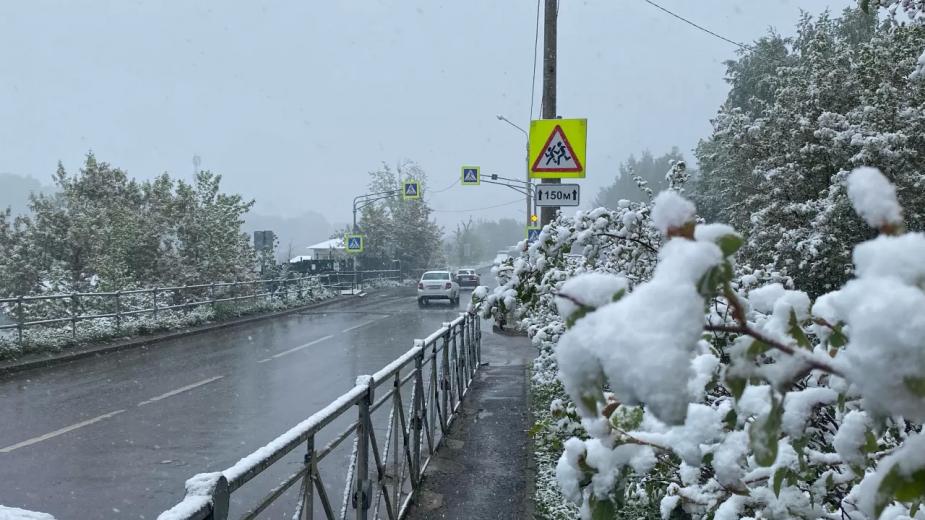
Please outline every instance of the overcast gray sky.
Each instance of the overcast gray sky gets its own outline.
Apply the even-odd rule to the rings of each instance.
[[[428,172],[433,191],[454,183],[462,163],[519,178],[524,172],[524,137],[494,117],[500,112],[527,129],[529,122],[536,0],[474,0],[447,2],[400,0],[337,1],[173,0],[11,0],[0,3],[0,171],[49,179],[58,160],[74,171],[88,150],[137,177],[148,178],[164,171],[189,178],[194,154],[202,157],[201,167],[223,174],[227,188],[257,199],[259,212],[287,216],[314,209],[335,222],[349,221],[351,198],[365,189],[368,170],[403,159],[414,159]],[[709,134],[709,121],[726,95],[723,60],[734,57],[734,47],[684,24],[640,0],[562,0],[559,21],[559,115],[589,118],[588,180],[583,181],[583,200],[591,200],[599,187],[610,182],[626,155],[648,148],[657,154],[677,144],[688,157],[698,139]],[[838,12],[855,0],[659,0],[661,4],[735,40],[749,43],[772,26],[790,35],[802,9],[816,14],[827,6]],[[457,187],[429,196],[440,223],[452,227],[461,218],[523,217],[523,201],[489,210],[464,211],[518,201],[516,192],[484,184],[478,187]],[[538,112],[541,85],[538,77],[535,107]]]

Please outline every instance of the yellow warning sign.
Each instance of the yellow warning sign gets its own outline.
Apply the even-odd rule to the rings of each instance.
[[[546,119],[531,121],[529,139],[530,165],[530,178],[585,178],[586,167],[587,119]]]

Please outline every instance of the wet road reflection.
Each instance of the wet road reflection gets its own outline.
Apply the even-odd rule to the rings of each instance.
[[[374,372],[410,348],[413,338],[423,338],[457,315],[469,300],[467,291],[459,308],[435,304],[418,310],[413,289],[404,288],[375,293],[362,300],[166,342],[148,348],[125,351],[3,377],[0,386],[0,504],[47,512],[60,518],[154,518],[183,497],[182,483],[195,473],[222,470],[327,404],[352,386],[357,375]],[[338,451],[322,471],[343,470],[345,456]],[[343,480],[331,478],[329,491],[339,506]],[[257,493],[241,493],[241,499]]]

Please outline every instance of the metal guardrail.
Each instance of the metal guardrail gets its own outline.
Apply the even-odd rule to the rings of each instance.
[[[255,304],[262,300],[288,300],[294,296],[299,300],[316,288],[338,291],[352,291],[372,281],[391,280],[400,281],[401,273],[397,270],[380,270],[378,271],[338,272],[287,278],[253,280],[167,287],[159,287],[109,292],[89,292],[64,294],[23,296],[0,298],[0,309],[6,309],[10,323],[0,323],[0,331],[16,329],[18,343],[23,346],[25,329],[38,326],[70,326],[71,336],[77,338],[78,322],[108,319],[113,320],[116,332],[121,329],[124,321],[134,317],[147,315],[157,320],[160,313],[171,311],[188,311],[201,306],[250,301]],[[95,309],[87,314],[86,309]]]
[[[464,312],[425,339],[415,340],[414,347],[371,376],[360,376],[353,388],[287,432],[222,472],[197,475],[186,482],[186,495],[183,501],[159,516],[159,520],[224,520],[228,518],[232,494],[294,450],[304,449],[304,458],[295,471],[276,486],[239,518],[256,519],[289,489],[300,482],[293,519],[306,520],[315,518],[316,498],[323,517],[329,520],[352,518],[360,520],[385,518],[396,520],[404,516],[420,484],[424,471],[443,442],[447,430],[457,417],[462,402],[481,363],[481,332],[479,316]],[[319,467],[320,462],[352,435],[353,447],[346,473],[343,501],[338,511],[332,503]],[[316,447],[316,437],[338,418],[348,418],[353,413],[356,420],[321,448]],[[391,407],[384,443],[380,445],[371,418],[374,411],[390,403]]]

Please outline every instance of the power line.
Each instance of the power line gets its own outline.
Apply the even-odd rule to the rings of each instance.
[[[445,188],[438,190],[429,191],[430,194],[434,194],[441,193],[447,191],[455,186],[460,182],[460,178],[457,178],[455,181]]]
[[[751,47],[735,41],[718,34],[717,33],[679,15],[656,3],[650,0],[643,0],[643,1],[681,21],[717,38],[734,45],[745,50],[751,50]]]
[[[440,212],[453,213],[470,212],[479,211],[498,208],[522,202],[524,200],[518,197],[518,199],[508,202],[496,205],[478,208],[462,209],[455,210],[437,209],[432,209],[431,212]]]

